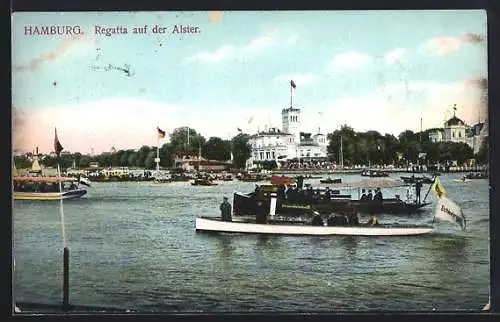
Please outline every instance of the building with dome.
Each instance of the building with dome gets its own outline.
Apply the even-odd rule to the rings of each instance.
[[[456,105],[453,107],[454,113],[453,117],[446,121],[442,129],[435,129],[429,132],[429,139],[433,142],[447,142],[466,143],[474,150],[474,154],[478,153],[480,147],[484,139],[488,138],[488,125],[487,121],[483,122],[480,121],[476,124],[469,126],[462,120],[456,116]]]
[[[250,137],[249,142],[252,148],[252,155],[248,163],[257,164],[266,161],[273,161],[298,159],[319,160],[325,160],[327,156],[327,151],[328,141],[326,135],[321,133],[319,128],[318,133],[314,134],[301,131],[301,109],[290,106],[289,108],[285,108],[281,111],[282,117],[282,125],[281,129],[274,127],[266,128],[263,132],[259,131]]]

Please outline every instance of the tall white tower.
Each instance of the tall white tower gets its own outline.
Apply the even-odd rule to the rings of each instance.
[[[283,132],[291,134],[294,136],[294,140],[296,143],[300,143],[300,109],[291,107],[282,110],[282,122]]]

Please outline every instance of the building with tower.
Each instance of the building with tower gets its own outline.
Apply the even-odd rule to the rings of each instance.
[[[248,163],[256,164],[267,161],[283,161],[296,159],[319,160],[325,160],[327,156],[327,151],[328,141],[326,135],[321,133],[319,128],[318,133],[314,134],[301,131],[301,110],[293,106],[292,98],[290,107],[282,109],[281,113],[282,117],[282,124],[281,129],[276,127],[265,128],[265,131],[259,131],[255,134],[250,136],[249,143],[252,148],[252,155]],[[291,80],[291,89],[295,89],[295,84]]]
[[[476,124],[469,126],[462,120],[456,116],[456,104],[453,108],[454,112],[453,117],[445,122],[443,128],[435,129],[429,133],[429,139],[433,142],[448,142],[465,143],[471,147],[475,154],[477,154],[484,139],[487,139],[488,135],[488,123],[486,119],[483,123],[480,118]]]

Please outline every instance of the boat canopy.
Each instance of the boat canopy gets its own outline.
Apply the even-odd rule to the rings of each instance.
[[[349,182],[329,184],[329,188],[365,188],[369,189],[380,188],[387,188],[408,186],[400,181],[390,179],[380,180],[368,179],[364,180]]]
[[[77,178],[69,177],[60,177],[52,176],[48,177],[38,176],[17,176],[13,178],[13,181],[18,182],[43,182],[48,183],[69,182],[75,182],[79,180]]]

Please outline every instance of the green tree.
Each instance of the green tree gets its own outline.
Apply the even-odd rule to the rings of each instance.
[[[241,133],[234,137],[233,137],[231,141],[233,154],[234,159],[233,162],[234,167],[241,169],[245,168],[246,162],[251,156],[251,147],[249,143],[248,144],[249,138],[248,134]]]
[[[78,164],[79,167],[86,168],[89,166],[90,162],[94,161],[93,160],[93,158],[88,155],[82,155],[82,156]]]
[[[133,150],[127,150],[122,152],[120,156],[120,162],[119,160],[120,166],[125,167],[128,165],[128,155],[129,157],[130,153],[133,153]]]
[[[160,166],[165,167],[172,167],[173,165],[173,159],[174,157],[173,148],[170,143],[167,143],[163,144],[159,151],[160,159]]]
[[[136,161],[138,157],[138,153],[136,152],[133,152],[129,153],[127,162],[129,167],[134,167],[136,163]]]
[[[230,141],[225,141],[218,137],[210,137],[208,141],[205,144],[202,150],[203,151],[203,155],[206,159],[213,160],[225,161],[230,159],[230,153],[231,145]]]
[[[155,150],[151,150],[148,154],[145,160],[144,164],[145,168],[150,169],[155,168],[156,166],[156,162],[155,164],[154,160],[156,156],[156,152]]]
[[[14,156],[14,163],[16,167],[16,168],[21,169],[29,168],[31,167],[31,163],[26,156],[22,155],[20,156]]]
[[[135,165],[138,167],[144,167],[145,165],[145,161],[151,149],[149,146],[144,145],[139,149],[138,156],[136,160]]]
[[[183,152],[181,151],[192,153],[198,153],[200,147],[203,147],[206,141],[204,137],[198,134],[196,130],[185,126],[185,127],[176,128],[170,135],[170,145],[172,146],[174,154],[175,153]]]

